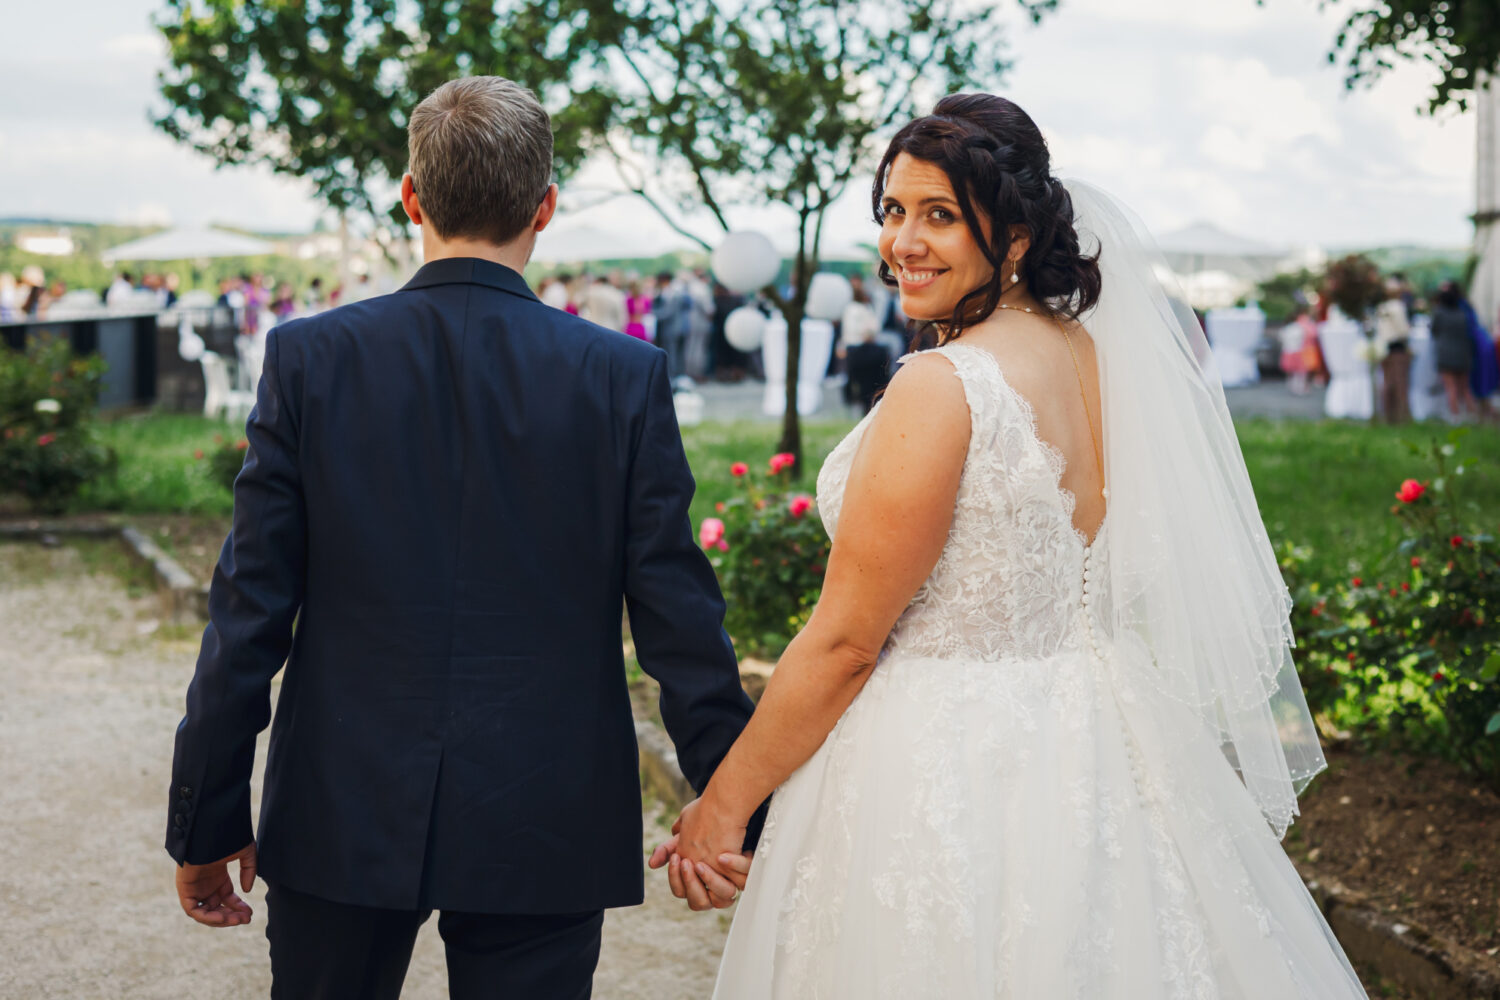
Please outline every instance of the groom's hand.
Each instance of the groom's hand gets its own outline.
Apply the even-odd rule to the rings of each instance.
[[[717,854],[718,869],[701,860],[692,860],[682,855],[684,818],[692,826],[701,825],[702,816],[695,815],[702,809],[701,800],[690,804],[672,827],[673,837],[655,849],[647,864],[653,869],[667,866],[669,883],[674,895],[687,901],[692,910],[722,909],[732,905],[746,884],[752,860],[752,852],[724,851]],[[743,829],[740,829],[736,843],[743,842]]]
[[[216,927],[228,927],[249,923],[253,914],[250,906],[235,893],[228,867],[231,861],[239,861],[240,889],[248,893],[253,885],[256,872],[256,850],[253,842],[242,850],[221,860],[205,865],[182,865],[177,870],[176,887],[180,903],[186,913],[199,923]]]

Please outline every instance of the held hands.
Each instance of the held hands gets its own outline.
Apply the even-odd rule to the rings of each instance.
[[[667,865],[669,883],[675,896],[686,900],[692,910],[722,909],[731,906],[746,883],[751,863],[752,853],[741,853],[747,824],[717,814],[711,804],[701,798],[687,805],[672,828],[673,837],[656,848],[648,862],[649,868],[656,869]]]
[[[256,869],[256,846],[252,843],[240,851],[216,862],[203,865],[184,865],[177,868],[176,887],[182,909],[193,919],[202,924],[215,927],[229,927],[250,923],[252,908],[234,892],[234,884],[228,869],[229,862],[238,860],[241,890],[248,893],[254,884]]]

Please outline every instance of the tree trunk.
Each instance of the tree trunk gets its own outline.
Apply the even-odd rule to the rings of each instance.
[[[801,481],[803,472],[803,461],[798,404],[798,385],[800,374],[801,333],[812,269],[816,266],[816,261],[809,261],[807,250],[807,229],[810,212],[805,206],[800,213],[798,249],[793,268],[793,297],[782,310],[787,324],[787,353],[784,412],[781,438],[777,451],[792,454],[795,460],[792,469],[792,480]]]

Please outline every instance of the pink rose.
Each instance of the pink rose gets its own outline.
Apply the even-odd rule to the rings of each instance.
[[[770,458],[769,467],[772,474],[777,474],[784,470],[789,468],[795,464],[795,456],[790,453],[777,453]]]
[[[749,471],[747,463],[742,462],[736,462],[731,465],[730,470],[732,476],[737,477],[744,477]]]
[[[813,505],[812,499],[808,496],[804,494],[800,494],[792,498],[789,505],[789,511],[792,517],[797,518],[803,517]]]
[[[1424,494],[1426,487],[1421,483],[1413,479],[1403,481],[1396,495],[1397,500],[1409,504],[1414,502]]]
[[[730,547],[726,540],[721,538],[716,544],[716,548],[721,552],[728,552]]]
[[[705,549],[718,546],[725,536],[725,526],[723,520],[716,518],[705,518],[700,525],[699,537],[700,543]]]
[[[45,447],[56,441],[56,435],[53,433],[46,433],[38,436],[36,443],[38,447]]]

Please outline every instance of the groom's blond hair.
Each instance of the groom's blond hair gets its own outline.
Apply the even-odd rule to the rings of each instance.
[[[553,140],[549,117],[530,90],[498,76],[477,76],[453,80],[436,89],[415,108],[408,123],[409,169],[424,220],[441,238],[469,237],[504,245],[529,227],[552,179]]]

